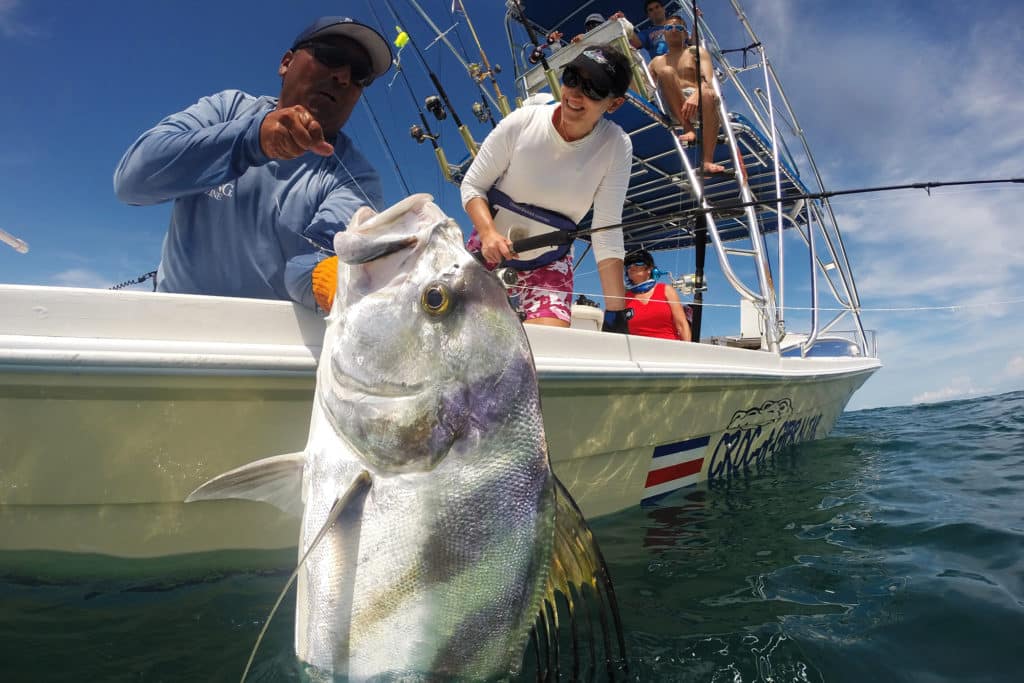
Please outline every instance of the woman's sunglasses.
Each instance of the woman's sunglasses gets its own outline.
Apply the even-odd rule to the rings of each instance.
[[[563,71],[562,78],[562,84],[567,87],[574,88],[579,88],[584,95],[588,98],[595,101],[601,101],[605,99],[610,95],[609,91],[598,88],[590,81],[582,77],[576,68],[567,68]]]
[[[336,69],[347,65],[350,69],[351,78],[353,82],[363,88],[367,87],[373,82],[374,78],[371,65],[362,50],[355,45],[344,43],[329,43],[313,41],[297,44],[294,49],[307,49],[311,52],[315,59],[329,69]]]

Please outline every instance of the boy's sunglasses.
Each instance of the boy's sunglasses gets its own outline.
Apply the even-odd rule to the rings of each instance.
[[[562,84],[567,87],[574,88],[579,88],[584,95],[588,98],[595,101],[601,101],[605,99],[610,95],[610,91],[604,90],[597,87],[589,80],[582,77],[576,68],[567,68],[563,71],[562,78]]]
[[[313,41],[308,41],[296,45],[294,49],[307,49],[311,52],[315,59],[329,69],[336,69],[347,65],[350,69],[351,79],[354,83],[364,88],[369,86],[373,82],[374,78],[371,66],[362,50],[353,44],[343,43],[329,43]]]
[[[662,30],[668,32],[674,31],[685,32],[687,31],[686,27],[682,25],[676,24],[668,25],[653,27],[652,26],[652,30]]]

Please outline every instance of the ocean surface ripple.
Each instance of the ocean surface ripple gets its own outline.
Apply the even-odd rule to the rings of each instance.
[[[784,451],[760,468],[733,479],[677,492],[651,505],[594,521],[594,528],[610,566],[625,621],[631,678],[638,681],[1022,681],[1019,634],[1024,632],[1024,392],[944,403],[844,413],[830,438]],[[261,559],[262,571],[169,578],[112,578],[82,582],[50,581],[36,577],[0,576],[0,665],[5,681],[237,681],[253,642],[294,560],[292,553]],[[301,680],[291,654],[294,605],[286,599],[265,640],[251,680]]]

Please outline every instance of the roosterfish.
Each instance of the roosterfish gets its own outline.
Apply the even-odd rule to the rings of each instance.
[[[581,654],[589,650],[591,672],[600,665],[612,679],[624,671],[625,651],[621,623],[608,570],[582,513],[553,473],[548,456],[535,366],[526,334],[501,282],[464,248],[461,228],[425,195],[419,193],[377,214],[364,207],[333,240],[339,263],[337,291],[326,324],[307,443],[303,452],[266,458],[222,474],[197,488],[186,501],[238,498],[267,502],[300,516],[294,642],[296,656],[315,676],[351,680],[504,680],[521,673],[531,641],[539,676],[558,675],[560,632],[571,626],[573,678],[579,677]]]

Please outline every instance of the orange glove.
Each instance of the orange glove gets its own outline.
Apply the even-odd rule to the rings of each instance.
[[[332,256],[316,264],[312,274],[312,283],[311,288],[318,306],[325,312],[330,312],[337,288],[337,280],[338,260],[337,256]]]

